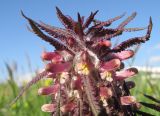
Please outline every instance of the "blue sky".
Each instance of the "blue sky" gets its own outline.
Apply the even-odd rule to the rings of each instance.
[[[116,25],[124,20],[128,16],[135,11],[138,13],[137,17],[126,27],[143,27],[147,26],[149,21],[149,17],[151,16],[153,20],[153,29],[152,34],[150,39],[147,43],[142,45],[140,51],[139,51],[136,59],[135,64],[140,66],[145,65],[151,58],[154,62],[150,65],[156,66],[160,66],[160,63],[154,61],[158,61],[159,61],[160,57],[160,24],[160,0],[11,0],[1,0],[0,7],[0,27],[1,25],[0,32],[0,79],[5,72],[4,62],[12,63],[12,61],[16,61],[21,72],[25,71],[25,72],[29,71],[27,67],[27,60],[26,56],[29,55],[33,69],[37,67],[44,67],[40,57],[42,51],[45,47],[49,51],[53,50],[53,47],[41,40],[35,35],[27,30],[28,22],[21,16],[20,11],[21,9],[29,17],[37,21],[41,20],[46,23],[49,24],[60,27],[62,26],[56,17],[55,6],[57,6],[64,12],[62,13],[72,16],[75,20],[78,12],[87,17],[91,11],[100,10],[96,17],[97,19],[102,20],[106,20],[126,12],[125,18],[121,19],[115,23],[114,23],[112,27],[116,27]],[[141,36],[145,34],[147,30],[135,33],[124,33],[124,35],[119,37],[120,40],[123,41],[128,38],[136,36]]]

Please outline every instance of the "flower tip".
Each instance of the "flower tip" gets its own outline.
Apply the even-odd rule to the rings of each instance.
[[[54,112],[55,111],[55,107],[57,107],[53,104],[44,104],[41,108],[42,111],[45,112]]]
[[[133,96],[124,96],[120,98],[121,104],[124,105],[129,105],[137,103],[136,102],[136,98]]]
[[[50,60],[49,55],[49,53],[45,51],[43,51],[41,55],[41,58],[44,60]]]
[[[42,95],[43,91],[43,88],[39,88],[41,89],[38,89],[38,95]]]

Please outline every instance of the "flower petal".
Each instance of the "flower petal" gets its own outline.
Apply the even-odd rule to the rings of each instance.
[[[58,61],[63,59],[62,58],[61,55],[56,52],[46,52],[44,51],[41,56],[43,60],[49,60],[49,61],[54,59],[54,60]]]
[[[130,68],[123,71],[117,72],[116,71],[115,79],[118,80],[123,80],[129,77],[136,75],[138,72],[139,71],[135,68]]]
[[[56,105],[54,104],[44,104],[41,108],[42,111],[45,112],[54,112],[56,109]]]
[[[54,84],[53,86],[45,87],[43,87],[38,90],[38,94],[41,95],[45,95],[56,94],[58,91],[60,87],[60,85],[58,84]]]
[[[129,105],[137,103],[136,102],[136,98],[133,96],[122,96],[124,97],[120,97],[121,104],[124,105]]]
[[[66,72],[70,70],[71,68],[71,63],[70,62],[67,62],[63,63],[55,63],[57,64],[52,63],[48,63],[45,68],[46,70],[53,73],[57,73]]]
[[[68,103],[64,105],[60,108],[63,113],[65,113],[73,111],[76,106],[76,104],[72,102]]]
[[[114,58],[119,58],[117,59],[124,60],[130,58],[134,55],[134,51],[132,50],[123,50],[125,51],[120,51],[122,52],[116,53],[114,54]]]
[[[105,70],[110,71],[115,70],[120,67],[121,62],[120,61],[119,59],[112,59],[112,60],[105,62],[101,64],[100,69],[102,71],[107,71]]]
[[[104,40],[97,43],[101,46],[111,47],[111,42],[107,40]]]
[[[111,88],[105,87],[100,87],[100,97],[105,99],[110,98],[113,94]]]

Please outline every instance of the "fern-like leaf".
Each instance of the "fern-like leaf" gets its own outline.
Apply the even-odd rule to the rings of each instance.
[[[32,33],[33,32],[37,35],[43,40],[47,42],[48,42],[58,50],[64,49],[69,51],[69,52],[73,54],[74,52],[72,49],[66,46],[61,42],[57,41],[57,40],[51,37],[46,35],[35,25],[33,20],[25,16],[23,12],[21,12],[23,17],[27,19],[32,29]]]
[[[124,30],[122,31],[129,32],[138,31],[146,29],[147,28],[125,28],[121,30]]]
[[[126,14],[124,12],[123,14],[116,17],[108,20],[104,22],[99,22],[101,21],[95,22],[98,24],[93,28],[100,28],[104,26],[109,26],[110,25],[115,21],[121,18]]]
[[[49,73],[45,71],[43,71],[43,72],[39,74],[29,82],[27,84],[24,88],[23,87],[19,94],[10,104],[10,106],[14,104],[23,94],[24,92],[34,84],[36,83],[43,78],[45,78],[45,76]]]
[[[91,12],[90,16],[89,16],[83,26],[83,29],[87,28],[91,23],[93,20],[98,11],[99,10],[95,11],[94,13]]]
[[[146,35],[142,37],[138,37],[132,38],[123,42],[117,46],[112,49],[111,51],[115,52],[119,52],[126,49],[127,48],[137,44],[144,43],[144,42],[149,40],[152,28],[152,21],[150,17],[149,27],[148,25],[147,35],[146,33]]]
[[[71,20],[67,17],[64,15],[63,14],[59,8],[57,7],[56,6],[57,15],[62,24],[66,27],[65,28],[69,29],[73,29],[73,20]]]
[[[132,20],[135,18],[136,14],[136,12],[134,12],[134,14],[133,12],[131,16],[130,16],[125,20],[118,26],[118,29],[123,28]]]

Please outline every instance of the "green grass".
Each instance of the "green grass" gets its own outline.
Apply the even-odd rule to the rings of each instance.
[[[6,83],[0,84],[0,116],[47,116],[51,115],[49,113],[45,113],[41,111],[41,106],[46,103],[48,103],[50,102],[50,98],[46,96],[38,96],[37,93],[38,88],[42,87],[42,86],[46,85],[46,80],[39,82],[33,86],[27,91],[25,93],[18,101],[18,102],[11,107],[10,108],[6,107],[16,96],[18,93],[20,89],[18,87],[15,83],[13,79],[12,78],[14,77],[10,77],[8,82]],[[130,79],[131,80],[132,80],[136,83],[136,87],[131,90],[132,95],[136,96],[137,100],[139,101],[143,101],[151,103],[148,99],[144,97],[142,93],[148,94],[160,99],[160,85],[159,87],[160,78],[154,79],[151,78],[150,75],[143,73],[141,73],[135,77]],[[160,113],[156,112],[157,111],[152,110],[142,107],[142,110],[158,116],[160,115]],[[10,76],[12,76],[11,73]]]
[[[160,84],[159,86],[160,81],[160,77],[156,78],[152,78],[150,74],[144,73],[139,73],[137,76],[131,79],[130,80],[134,81],[136,85],[135,88],[131,89],[131,94],[135,96],[136,96],[137,101],[141,101],[149,103],[153,103],[156,104],[142,95],[144,94],[150,95],[158,99],[160,99]],[[158,112],[154,110],[144,107],[141,107],[141,111],[143,111],[147,112],[156,116],[160,116],[160,112]]]
[[[50,99],[49,97],[43,96],[38,96],[37,93],[38,88],[40,88],[43,84],[44,86],[43,82],[37,84],[32,87],[27,91],[25,93],[15,104],[8,108],[7,106],[15,97],[15,93],[13,93],[13,89],[8,85],[10,84],[1,84],[0,87],[1,92],[0,93],[0,116],[48,116],[48,114],[41,111],[40,107],[45,103],[49,103]],[[16,90],[16,96],[18,93],[18,88],[16,87],[15,86]]]

